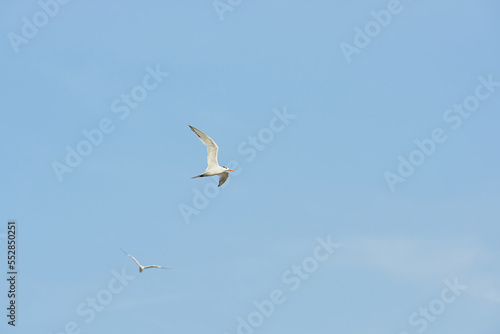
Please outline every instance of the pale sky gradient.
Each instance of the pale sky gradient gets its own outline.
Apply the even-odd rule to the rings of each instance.
[[[238,333],[239,318],[248,320],[258,303],[280,290],[283,300],[253,333],[326,334],[474,333],[498,334],[500,327],[499,205],[500,81],[500,4],[495,1],[400,1],[398,13],[347,61],[341,49],[342,42],[355,46],[355,30],[373,26],[373,15],[394,5],[393,1],[242,1],[220,18],[211,0],[188,3],[177,1],[69,1],[45,17],[37,0],[4,3],[0,21],[2,59],[0,63],[3,110],[0,121],[1,148],[0,251],[4,276],[6,271],[6,226],[9,218],[18,221],[18,327],[13,329],[6,324],[7,281],[0,282],[1,333],[65,333],[106,333]],[[219,144],[219,164],[239,167],[215,195],[214,178],[190,179],[206,168],[206,150],[187,124],[200,128]],[[397,173],[400,156],[406,160],[418,148],[415,142],[429,139],[436,128],[447,138],[392,191],[383,174]],[[52,164],[66,164],[67,148],[89,150],[84,133],[100,127],[107,131],[83,160],[59,181]],[[15,51],[8,37],[21,36],[34,17],[45,25]],[[323,261],[316,261],[318,240],[329,238],[339,247]],[[457,115],[453,105],[478,101],[478,106],[454,129]],[[174,270],[147,270],[142,273],[120,248],[134,255],[141,263],[168,266]],[[451,296],[447,286],[456,280],[466,288],[449,304],[441,301]],[[420,309],[445,306],[432,320],[423,320]],[[293,272],[293,266],[316,265],[306,279]],[[187,223],[180,210],[189,206],[194,210]],[[107,303],[94,309],[87,303],[95,298]],[[132,278],[120,282],[115,275],[123,271]],[[284,111],[293,116],[283,121],[275,117]],[[137,98],[126,103],[128,94]]]

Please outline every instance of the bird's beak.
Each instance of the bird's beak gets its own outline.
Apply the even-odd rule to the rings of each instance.
[[[230,171],[234,172],[234,170],[228,168],[228,171]]]

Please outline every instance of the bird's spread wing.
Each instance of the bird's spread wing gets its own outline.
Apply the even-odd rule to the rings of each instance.
[[[219,175],[219,183],[218,185],[219,187],[226,182],[227,178],[229,177],[229,173],[228,172],[224,172]]]
[[[150,266],[145,266],[144,269],[151,268],[155,268],[168,269],[172,269],[170,268],[165,267],[154,265],[148,265]]]
[[[194,127],[189,125],[189,126],[193,132],[197,135],[202,142],[203,144],[207,146],[207,161],[208,167],[214,166],[218,166],[217,156],[218,152],[218,147],[216,143],[209,137],[201,131]]]
[[[126,252],[122,249],[123,252],[132,259],[133,259],[136,264],[140,267],[141,267],[140,263],[131,255]]]

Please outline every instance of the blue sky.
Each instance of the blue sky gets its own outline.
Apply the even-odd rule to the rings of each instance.
[[[45,0],[5,4],[0,16],[2,110],[0,123],[2,164],[0,247],[6,252],[7,221],[14,219],[18,225],[18,269],[17,329],[10,328],[3,313],[2,332],[45,333],[321,333],[499,333],[500,283],[498,234],[500,85],[499,4],[493,1],[373,1],[342,3],[337,1],[199,1],[188,4],[176,1],[70,1],[66,3]],[[224,187],[216,190],[216,178],[189,179],[206,169],[206,150],[188,127],[188,123],[207,133],[220,147],[219,164],[237,167]],[[144,264],[160,264],[174,270],[148,270],[143,273],[119,249],[124,248]],[[7,281],[2,280],[0,301],[5,314]],[[85,155],[68,166],[68,149]]]

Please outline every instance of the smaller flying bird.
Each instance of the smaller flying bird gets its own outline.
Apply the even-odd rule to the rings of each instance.
[[[218,147],[216,143],[209,137],[201,131],[193,126],[189,125],[190,129],[199,137],[203,144],[207,146],[207,167],[204,173],[191,178],[205,177],[210,176],[219,175],[219,187],[224,184],[229,176],[228,170],[233,172],[235,171],[225,166],[219,166],[217,159]]]
[[[139,271],[141,272],[145,269],[152,268],[171,269],[173,268],[168,268],[160,266],[154,265],[143,266],[131,255],[126,252],[122,249],[122,251],[134,261],[139,267]]]

